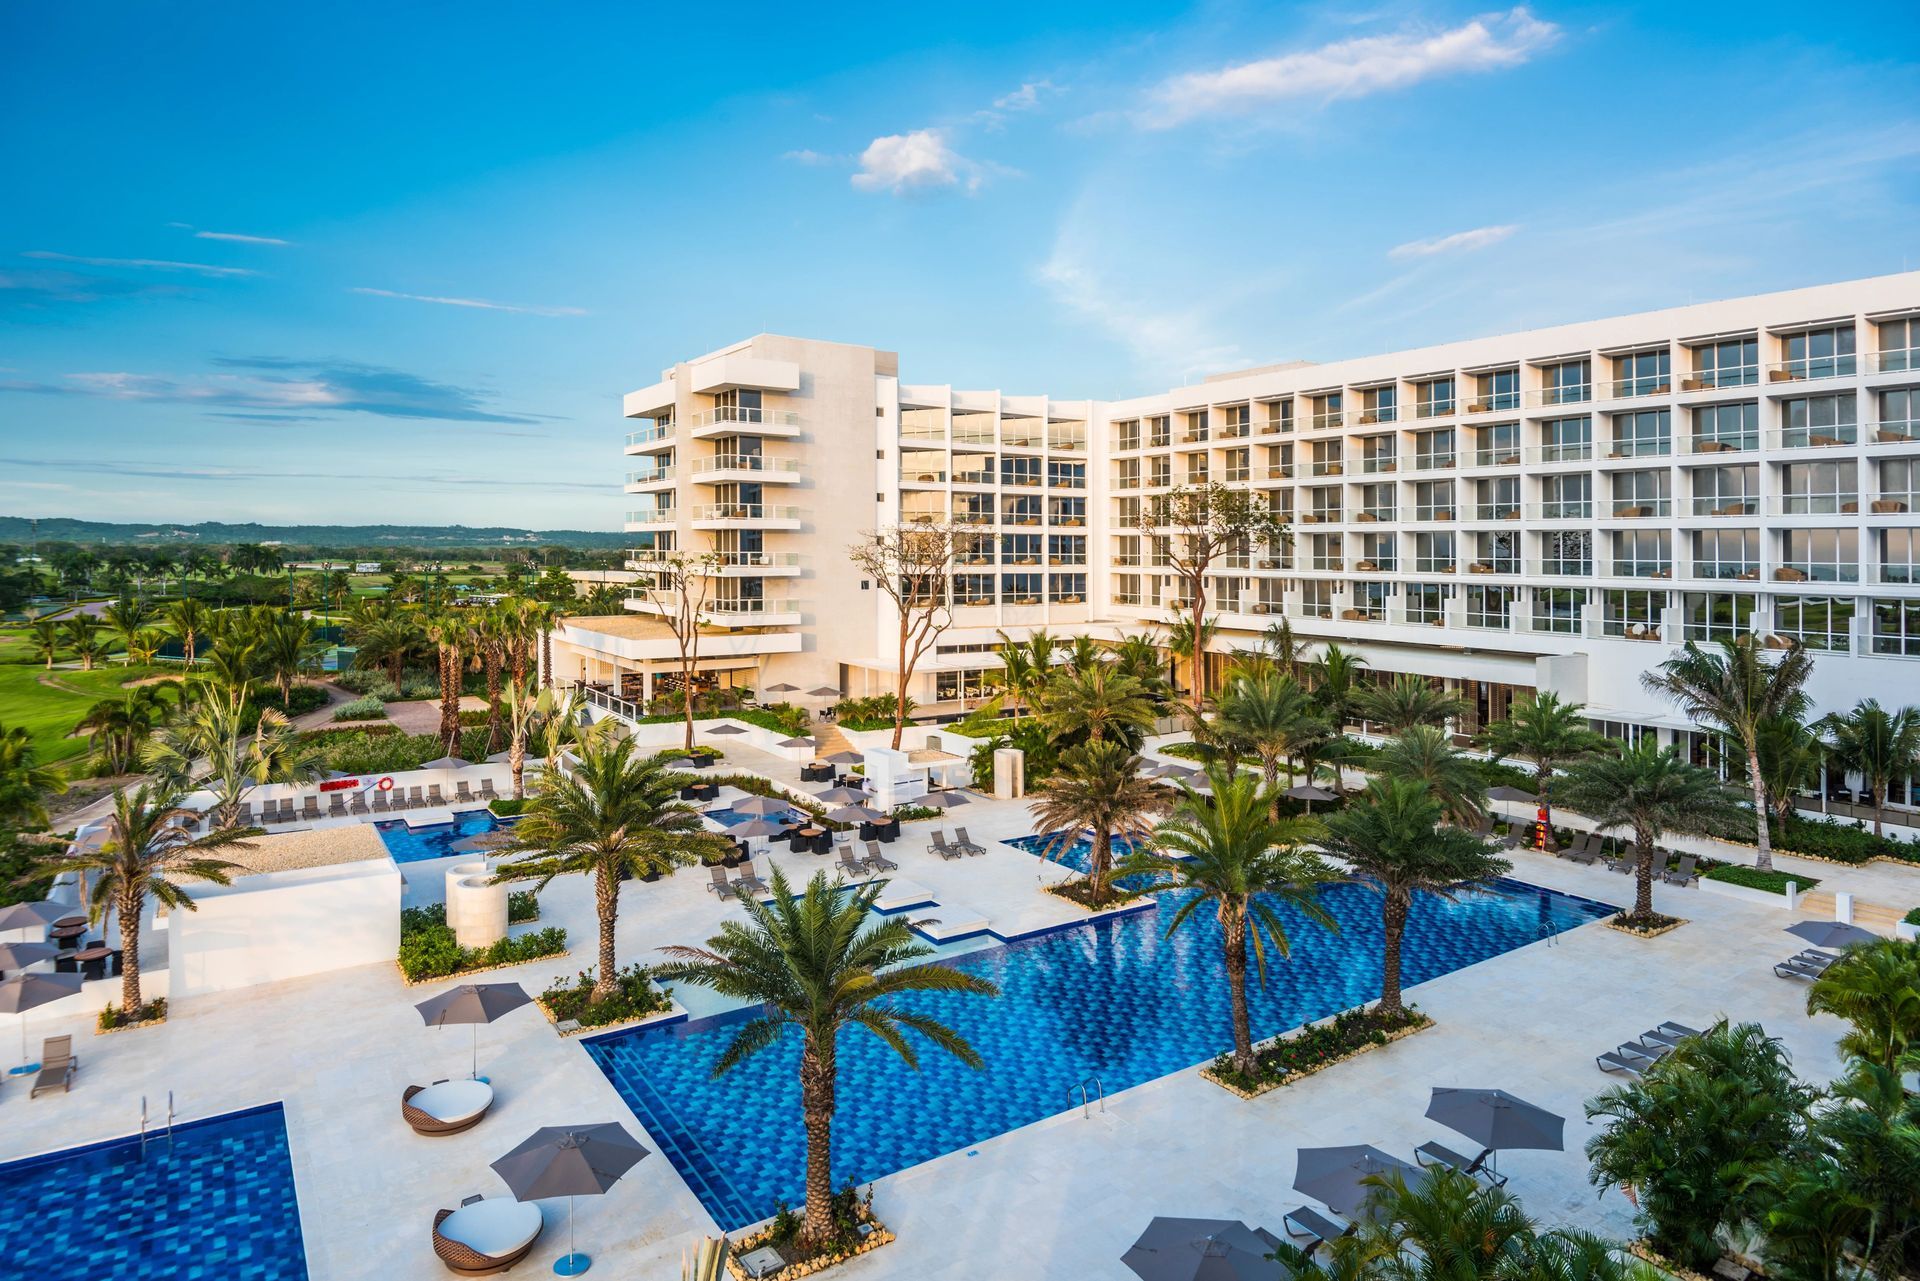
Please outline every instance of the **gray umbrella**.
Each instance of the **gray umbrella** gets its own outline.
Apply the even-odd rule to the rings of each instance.
[[[1840,949],[1876,941],[1880,936],[1852,924],[1832,920],[1820,921],[1801,921],[1787,928],[1787,932],[1803,939],[1818,948]]]
[[[30,965],[56,957],[60,951],[50,944],[35,942],[0,943],[0,971],[23,969]]]
[[[1503,785],[1490,790],[1488,794],[1490,801],[1525,804],[1538,804],[1539,799],[1537,795],[1519,788]]]
[[[450,770],[470,768],[473,763],[455,756],[444,756],[427,762],[416,768],[423,770]]]
[[[1416,1188],[1426,1177],[1426,1172],[1369,1144],[1299,1149],[1294,1189],[1325,1204],[1337,1214],[1352,1220],[1365,1211],[1375,1189],[1362,1182],[1369,1177],[1400,1173],[1409,1188]]]
[[[1151,775],[1165,779],[1185,780],[1200,777],[1202,772],[1188,767],[1172,763],[1165,763],[1149,771]]]
[[[570,1276],[585,1272],[591,1261],[574,1249],[572,1198],[580,1195],[602,1195],[634,1165],[650,1154],[617,1123],[601,1123],[567,1127],[543,1127],[491,1165],[519,1202],[565,1195],[569,1201],[569,1252],[553,1266],[560,1275]]]
[[[799,687],[784,682],[766,686],[762,692],[783,693],[799,692]]]
[[[883,813],[867,806],[858,804],[848,804],[830,811],[827,815],[829,821],[839,823],[857,823],[878,821],[886,817]]]
[[[778,835],[786,831],[790,825],[779,823],[764,817],[754,817],[743,823],[728,829],[733,836],[747,838]]]
[[[73,913],[75,906],[46,901],[19,903],[0,908],[0,931],[7,931],[27,929],[43,929],[65,916]]]
[[[514,838],[505,831],[494,830],[479,833],[454,842],[447,847],[450,852],[461,853],[479,852],[495,850],[511,844]]]
[[[816,697],[838,697],[842,694],[838,688],[822,686],[806,691],[809,696]]]
[[[747,730],[738,726],[727,724],[722,724],[706,731],[706,733],[713,736],[736,735],[747,734]]]
[[[809,737],[794,737],[779,741],[779,746],[786,748],[810,748],[816,746],[816,740]]]
[[[29,973],[19,974],[0,983],[0,1013],[24,1014],[30,1010],[78,993],[82,984],[82,976],[77,973]],[[26,1018],[21,1017],[22,1059],[26,1061],[27,1045]]]
[[[864,754],[851,751],[842,751],[824,758],[827,763],[838,765],[847,765],[864,763]]]
[[[965,793],[957,791],[940,791],[928,793],[916,803],[932,808],[944,810],[971,803],[969,798]]]
[[[477,1080],[477,1043],[478,1027],[529,1003],[531,999],[518,983],[461,984],[415,1005],[427,1025],[470,1024],[474,1025],[474,1053],[473,1076]]]
[[[732,804],[731,808],[737,813],[759,816],[783,813],[792,807],[787,801],[765,796],[752,795]]]
[[[1292,799],[1320,803],[1330,802],[1338,799],[1335,794],[1312,784],[1300,784],[1287,789],[1285,795]]]
[[[1529,1149],[1564,1151],[1564,1118],[1499,1089],[1433,1087],[1426,1116],[1493,1151]]]
[[[858,803],[867,800],[867,793],[862,790],[848,787],[836,787],[816,794],[817,799],[830,804]]]
[[[1286,1266],[1267,1257],[1281,1242],[1272,1234],[1232,1220],[1156,1217],[1120,1261],[1144,1281],[1284,1281],[1292,1274]]]

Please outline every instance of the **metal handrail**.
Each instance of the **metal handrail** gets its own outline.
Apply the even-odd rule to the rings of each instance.
[[[1104,1098],[1104,1085],[1099,1075],[1093,1075],[1070,1088],[1070,1098],[1074,1090],[1079,1091],[1084,1119],[1091,1116],[1091,1105],[1095,1100],[1099,1103],[1101,1112],[1105,1113]],[[1094,1088],[1089,1091],[1089,1084]]]

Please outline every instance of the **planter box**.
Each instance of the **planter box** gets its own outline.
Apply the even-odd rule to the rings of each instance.
[[[1243,1099],[1251,1100],[1373,1050],[1386,1048],[1399,1040],[1435,1026],[1433,1019],[1422,1016],[1426,1020],[1388,1034],[1385,1043],[1365,1043],[1339,1056],[1312,1067],[1301,1069],[1281,1080],[1263,1083],[1252,1090],[1246,1090],[1217,1076],[1210,1066],[1202,1068],[1199,1075]],[[1295,1029],[1278,1039],[1285,1040],[1299,1036],[1305,1029]],[[1255,1044],[1256,1055],[1261,1046]]]
[[[869,1234],[850,1253],[821,1257],[798,1263],[790,1263],[774,1271],[759,1274],[766,1281],[791,1281],[827,1270],[893,1242],[896,1237],[863,1207],[861,1221],[871,1227]],[[734,1242],[727,1260],[729,1275],[739,1281],[749,1281],[750,1275],[741,1261],[742,1257],[768,1243],[772,1232],[768,1229]]]
[[[1745,886],[1717,880],[1702,876],[1699,881],[1699,887],[1704,891],[1783,910],[1790,906],[1785,894],[1768,892]]]

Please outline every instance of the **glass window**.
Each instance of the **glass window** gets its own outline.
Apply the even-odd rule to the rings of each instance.
[[[1781,561],[1773,576],[1778,582],[1856,582],[1859,578],[1859,537],[1857,529],[1789,529],[1781,532]]]
[[[1639,639],[1658,640],[1669,593],[1663,591],[1632,589],[1605,590],[1602,597],[1602,629],[1604,634]]]
[[[1049,461],[1047,465],[1047,483],[1050,488],[1086,488],[1086,464],[1082,462]]]
[[[1855,329],[1850,325],[1811,330],[1786,336],[1783,342],[1784,363],[1781,370],[1788,378],[1824,378],[1853,375],[1855,371]]]
[[[1758,448],[1758,402],[1749,401],[1698,407],[1693,410],[1693,451],[1699,453],[1724,452]]]
[[[1701,578],[1750,580],[1758,577],[1758,530],[1703,530],[1693,533],[1693,576]]]
[[[1551,462],[1580,460],[1591,458],[1591,418],[1583,415],[1578,417],[1550,419],[1543,422],[1542,429],[1545,443],[1540,461]]]
[[[1878,322],[1878,351],[1876,363],[1878,372],[1895,372],[1920,369],[1920,316]]]
[[[1580,473],[1545,476],[1542,481],[1543,502],[1540,515],[1546,519],[1586,519],[1592,516],[1592,478],[1590,473]]]
[[[1359,443],[1361,454],[1362,471],[1366,473],[1380,473],[1391,472],[1396,469],[1397,437],[1391,433],[1360,438]]]
[[[1026,487],[1040,485],[1041,459],[1029,456],[1003,456],[1000,460],[1001,484]]]
[[[1415,484],[1416,519],[1424,521],[1451,520],[1455,518],[1454,505],[1454,489],[1452,481],[1426,481]]]
[[[1587,597],[1586,589],[1554,588],[1536,588],[1534,592],[1534,609],[1533,626],[1535,630],[1563,634],[1579,634],[1582,629],[1582,613]]]
[[[1782,469],[1782,511],[1791,514],[1833,514],[1857,512],[1859,508],[1857,461],[1850,460],[1787,464]]]
[[[1038,534],[1001,534],[1000,539],[1001,563],[1007,565],[1040,565],[1042,553],[1042,536]]]
[[[1223,420],[1223,435],[1230,437],[1242,437],[1251,433],[1250,406],[1245,404],[1226,406],[1222,408]]]
[[[1611,515],[1616,518],[1633,518],[1669,515],[1670,499],[1670,472],[1663,470],[1616,472],[1613,477],[1613,503]]]
[[[1589,361],[1582,359],[1545,366],[1542,371],[1544,388],[1542,402],[1547,405],[1586,402],[1591,399],[1592,393]]]
[[[1610,457],[1617,458],[1669,454],[1671,450],[1670,410],[1663,408],[1612,415],[1613,438]]]
[[[1671,535],[1662,530],[1615,531],[1612,536],[1613,562],[1610,569],[1614,575],[1647,578],[1670,578],[1672,573]]]
[[[995,601],[995,575],[989,574],[962,573],[954,575],[952,579],[955,604],[960,605],[992,605]]]
[[[1782,446],[1787,448],[1828,447],[1855,443],[1857,439],[1857,420],[1856,397],[1852,392],[1843,394],[1789,399],[1781,402]]]
[[[1683,390],[1698,390],[1723,387],[1752,385],[1758,381],[1758,345],[1756,337],[1746,337],[1705,344],[1694,348],[1694,377],[1683,382]]]
[[[1086,598],[1086,575],[1082,573],[1052,574],[1049,580],[1049,600],[1055,603],[1076,604],[1084,602]]]
[[[1778,633],[1800,640],[1809,649],[1844,652],[1851,649],[1851,629],[1857,603],[1850,597],[1812,596],[1782,596],[1775,598],[1775,622]]]
[[[1455,463],[1455,432],[1450,428],[1416,432],[1414,440],[1415,453],[1414,466],[1417,470],[1429,470],[1451,468]]]
[[[1517,589],[1511,587],[1470,585],[1466,588],[1465,613],[1466,625],[1470,627],[1504,629],[1509,626]]]
[[[1469,567],[1469,572],[1510,574],[1519,572],[1520,564],[1517,533],[1513,531],[1481,532],[1476,535],[1476,559]]]
[[[1752,594],[1720,592],[1689,592],[1683,594],[1683,613],[1686,639],[1700,641],[1733,639],[1750,631],[1755,598]]]
[[[1476,374],[1476,399],[1468,408],[1469,412],[1494,412],[1517,409],[1520,404],[1518,368],[1509,368]]]
[[[1416,400],[1417,416],[1423,418],[1452,414],[1455,409],[1455,383],[1453,378],[1445,377],[1416,384]]]
[[[1693,471],[1694,514],[1723,516],[1746,515],[1758,513],[1759,470],[1756,466],[1699,467]]]
[[[1453,532],[1423,532],[1415,535],[1416,571],[1424,573],[1450,573],[1454,571],[1456,558],[1456,541]]]
[[[1049,535],[1048,540],[1048,553],[1049,563],[1055,565],[1084,565],[1086,561],[1086,551],[1087,541],[1084,536],[1060,535]]]
[[[1913,584],[1920,580],[1920,529],[1898,528],[1878,531],[1880,570],[1880,582]]]
[[[1612,394],[1617,397],[1664,395],[1671,391],[1670,352],[1666,347],[1658,349],[1632,353],[1615,358],[1615,382]]]
[[[1889,443],[1920,439],[1920,388],[1899,388],[1879,392],[1879,411],[1873,438],[1875,443]]]
[[[1477,504],[1475,514],[1477,519],[1517,519],[1520,513],[1520,486],[1518,477],[1505,476],[1490,478],[1483,478],[1476,482]]]
[[[1920,600],[1901,600],[1875,599],[1872,604],[1872,653],[1885,655],[1920,656]]]
[[[1165,447],[1171,443],[1171,423],[1170,416],[1154,416],[1148,420],[1149,438],[1149,447]]]
[[[1518,423],[1508,422],[1488,425],[1479,429],[1479,442],[1475,462],[1481,466],[1511,466],[1520,463],[1520,429]]]
[[[1392,422],[1397,420],[1397,386],[1362,389],[1362,410],[1359,420],[1361,424]]]
[[[1004,603],[1012,605],[1039,604],[1043,589],[1043,575],[1036,573],[1012,573],[1002,575],[1002,588]]]
[[[1549,531],[1541,535],[1543,555],[1542,573],[1554,576],[1591,577],[1593,572],[1591,531],[1583,530]]]
[[[1882,503],[1897,503],[1901,505],[1888,509],[1894,511],[1909,511],[1920,499],[1920,460],[1908,459],[1888,459],[1879,463],[1879,490]]]
[[[1451,589],[1448,585],[1414,583],[1405,585],[1404,594],[1406,622],[1418,624],[1438,624],[1444,621],[1445,604],[1451,594]]]

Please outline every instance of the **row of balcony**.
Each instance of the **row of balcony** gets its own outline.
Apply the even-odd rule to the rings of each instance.
[[[991,431],[959,431],[950,436],[942,432],[904,427],[898,440],[904,450],[949,450],[969,452],[992,452],[999,447],[1022,450],[1082,454],[1087,451],[1087,439],[1085,433],[1041,435],[1037,433],[1004,430],[997,436]]]
[[[687,511],[694,528],[736,527],[799,530],[803,514],[798,507],[753,503],[720,503],[693,505]],[[630,528],[676,525],[679,508],[667,507],[629,511],[625,523]]]
[[[972,472],[952,472],[936,469],[916,468],[910,462],[902,464],[901,483],[905,488],[927,487],[966,486],[1083,491],[1087,488],[1085,479],[1044,478],[1024,475],[1012,475],[990,471]]]

